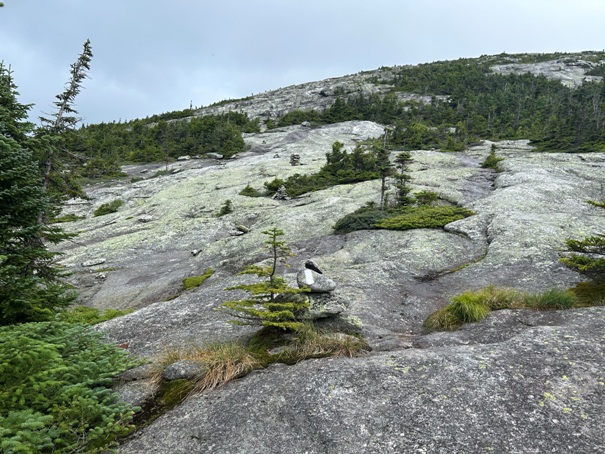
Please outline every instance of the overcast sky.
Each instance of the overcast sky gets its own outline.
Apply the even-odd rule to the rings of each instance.
[[[33,103],[32,116],[51,111],[54,96],[62,91],[69,76],[69,65],[75,61],[86,39],[90,38],[94,55],[89,75],[75,107],[86,124],[132,119],[195,106],[201,106],[229,98],[238,98],[290,85],[346,75],[383,66],[420,63],[502,53],[601,50],[605,49],[605,0],[207,0],[4,0],[5,7],[0,9],[0,59],[12,67],[22,103]]]

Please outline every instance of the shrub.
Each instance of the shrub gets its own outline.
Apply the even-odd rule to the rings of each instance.
[[[568,309],[574,306],[577,301],[577,297],[570,291],[564,290],[552,289],[539,294],[528,295],[526,299],[526,306],[532,308],[540,310],[545,310]]]
[[[222,206],[221,207],[217,215],[219,217],[221,217],[228,214],[233,212],[233,206],[231,200],[226,200]]]
[[[420,207],[405,207],[401,209],[400,214],[379,220],[375,225],[376,228],[396,230],[404,230],[422,228],[441,228],[450,223],[467,217],[476,214],[472,211],[465,208],[453,206],[422,206]]]
[[[423,206],[431,206],[435,204],[439,197],[439,193],[432,191],[425,190],[417,192],[414,196],[415,201],[418,205]]]
[[[264,195],[262,192],[254,188],[248,184],[248,185],[239,192],[239,195],[251,197],[263,197]]]
[[[214,270],[209,268],[201,275],[197,276],[193,276],[183,279],[182,284],[183,282],[183,290],[187,290],[198,287],[205,282],[208,278],[214,274]]]
[[[495,145],[492,144],[492,147],[490,152],[481,166],[483,168],[489,168],[495,170],[499,172],[501,170],[499,164],[499,163],[505,159],[501,158],[500,158],[496,156],[495,151]]]
[[[96,217],[113,213],[117,212],[118,210],[124,203],[121,199],[116,199],[111,202],[105,203],[101,205],[94,211],[93,215]]]
[[[581,240],[567,239],[566,244],[568,250],[574,252],[565,257],[561,258],[560,261],[570,268],[585,275],[590,278],[598,282],[605,282],[605,235],[595,235]]]
[[[117,444],[116,439],[127,434],[134,428],[129,423],[135,411],[130,405],[120,401],[117,395],[111,391],[112,378],[136,364],[125,351],[100,340],[101,334],[92,331],[82,325],[74,325],[58,322],[42,322],[0,327],[0,420],[0,452],[101,452]]]
[[[333,227],[336,234],[345,234],[353,231],[360,230],[375,229],[378,222],[393,215],[391,212],[373,207],[363,207],[347,215],[337,221]]]

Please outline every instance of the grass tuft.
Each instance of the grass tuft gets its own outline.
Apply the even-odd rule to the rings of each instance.
[[[566,290],[553,289],[537,294],[527,295],[525,303],[526,307],[542,310],[548,310],[569,309],[573,307],[578,300],[573,292]]]
[[[467,292],[452,298],[452,303],[447,307],[449,312],[458,320],[462,323],[470,323],[479,321],[486,317],[490,313],[490,308],[485,303],[480,294],[473,292]]]
[[[601,282],[587,281],[589,282],[581,282],[569,290],[577,297],[577,306],[585,307],[590,306],[605,306],[605,283]]]

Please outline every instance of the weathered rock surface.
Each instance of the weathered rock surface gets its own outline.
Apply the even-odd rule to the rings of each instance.
[[[506,452],[525,453],[564,452],[593,453],[605,452],[605,435],[601,429],[605,420],[605,366],[601,358],[605,352],[605,307],[556,313],[556,323],[527,326],[509,339],[488,344],[460,345],[429,349],[413,349],[377,354],[362,358],[305,361],[294,366],[273,367],[227,385],[224,389],[191,399],[160,418],[121,448],[122,453],[160,452],[165,453],[211,452],[224,453],[460,453]],[[503,313],[492,313],[482,326]]]
[[[532,291],[570,287],[584,278],[558,262],[567,237],[579,238],[603,231],[603,210],[585,202],[603,199],[605,154],[537,154],[523,141],[498,143],[498,156],[503,157],[501,174],[479,168],[490,150],[490,142],[456,154],[416,150],[411,172],[414,191],[426,189],[438,192],[442,199],[471,208],[476,215],[448,225],[445,230],[381,231],[360,231],[339,237],[332,234],[332,225],[344,215],[379,197],[379,182],[372,181],[335,187],[286,201],[239,196],[246,184],[259,188],[272,178],[317,171],[325,162],[325,154],[337,139],[352,148],[357,141],[382,134],[382,126],[368,122],[350,122],[318,128],[290,127],[248,137],[252,150],[233,160],[214,165],[202,160],[179,163],[182,172],[132,183],[91,189],[92,205],[72,204],[65,211],[90,216],[70,225],[82,232],[76,241],[63,243],[64,262],[87,305],[101,307],[138,308],[142,310],[101,325],[113,341],[129,344],[129,351],[149,357],[167,346],[229,338],[246,331],[226,323],[225,315],[212,310],[235,295],[223,289],[243,281],[236,273],[245,265],[266,259],[262,231],[275,225],[284,230],[298,262],[318,256],[343,299],[351,302],[349,313],[364,322],[364,333],[373,348],[390,348],[407,343],[406,336],[420,333],[423,320],[456,293],[489,285],[507,286]],[[93,207],[119,195],[126,203],[117,213],[91,218]],[[210,267],[216,273],[198,289],[182,293],[182,279],[201,274]],[[91,257],[103,257],[104,279],[97,279],[98,271],[80,265]],[[232,200],[235,212],[219,218],[214,216],[226,199]],[[308,164],[294,168],[288,163],[291,152],[299,153]],[[284,269],[286,279],[295,286],[297,270]],[[141,225],[136,219],[143,214],[151,214],[155,220]],[[232,236],[240,224],[250,229],[246,235]],[[254,143],[264,143],[268,151],[254,151]],[[281,158],[272,157],[279,150]]]
[[[318,298],[317,312],[332,315],[321,322],[361,332],[373,350],[366,358],[308,361],[292,366],[274,366],[189,401],[151,424],[123,447],[123,452],[307,452],[311,453],[404,452],[605,452],[602,432],[605,385],[603,360],[605,308],[582,309],[566,312],[499,311],[454,333],[423,333],[422,322],[459,292],[494,285],[533,291],[570,287],[585,279],[558,262],[567,239],[605,233],[603,210],[585,202],[605,199],[605,153],[569,154],[534,153],[526,141],[498,142],[502,173],[479,167],[490,151],[490,141],[458,153],[413,151],[412,189],[438,191],[442,203],[455,203],[472,209],[476,214],[440,229],[404,231],[360,231],[338,237],[331,232],[335,221],[368,202],[380,200],[379,181],[339,186],[287,200],[239,196],[246,184],[260,190],[266,180],[316,172],[325,162],[325,154],[338,139],[350,150],[362,140],[383,134],[383,126],[369,122],[350,122],[322,127],[296,126],[245,136],[249,150],[231,160],[195,159],[159,166],[132,166],[124,170],[144,180],[88,187],[92,201],[72,201],[64,210],[87,218],[67,225],[82,233],[73,241],[62,243],[63,263],[80,292],[80,302],[99,308],[136,308],[135,312],[99,325],[109,340],[124,345],[136,356],[153,357],[166,349],[249,335],[253,329],[230,325],[226,315],[213,309],[238,294],[224,289],[252,278],[236,274],[247,264],[266,264],[263,229],[281,228],[299,263],[316,257],[338,290]],[[268,119],[295,108],[325,108],[337,95],[376,90],[365,73],[350,78],[294,87],[248,100],[211,107],[219,112],[238,109]],[[123,394],[139,404],[151,395],[144,379],[121,385]],[[93,218],[93,209],[118,197],[125,202],[117,213]],[[210,267],[216,272],[198,288],[184,291],[182,279],[202,274]],[[280,268],[290,285],[297,285],[297,269]],[[232,201],[234,212],[217,218],[216,214],[227,199]],[[297,154],[304,165],[292,167],[289,157]],[[154,170],[163,170],[165,175],[151,178]],[[498,71],[525,71],[521,66]]]

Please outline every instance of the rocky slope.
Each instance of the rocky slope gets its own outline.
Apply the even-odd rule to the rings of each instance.
[[[296,126],[246,136],[250,149],[232,160],[188,160],[169,165],[173,173],[132,183],[129,179],[113,184],[88,187],[91,202],[73,201],[64,211],[87,216],[69,227],[82,233],[73,241],[62,244],[63,262],[81,293],[81,303],[102,308],[136,308],[135,312],[100,325],[110,340],[126,346],[133,354],[150,358],[167,348],[237,337],[247,330],[227,323],[227,316],[212,309],[233,296],[225,287],[242,282],[241,267],[264,260],[262,231],[273,226],[283,229],[296,256],[283,271],[291,284],[303,262],[313,258],[337,285],[336,294],[349,303],[348,314],[362,322],[361,332],[374,350],[362,358],[306,361],[295,366],[275,366],[236,381],[226,387],[190,400],[156,421],[123,446],[123,452],[448,452],[605,452],[602,432],[605,373],[603,362],[605,311],[599,308],[560,312],[500,311],[455,333],[423,333],[422,323],[429,314],[447,304],[451,295],[492,284],[532,291],[570,287],[584,279],[558,262],[565,239],[605,232],[602,210],[585,202],[605,197],[605,154],[536,154],[525,141],[497,143],[502,173],[479,167],[491,149],[489,141],[459,153],[415,150],[411,174],[414,191],[426,189],[438,192],[442,200],[472,208],[476,215],[448,225],[444,230],[361,231],[337,237],[331,228],[337,219],[380,197],[378,181],[335,187],[286,201],[238,195],[247,184],[260,189],[264,181],[318,171],[334,141],[342,141],[350,150],[358,141],[382,135],[383,126],[369,122],[350,122],[315,128]],[[216,273],[198,289],[182,291],[182,278],[203,273],[209,267]],[[92,211],[102,203],[118,198],[126,202],[117,213],[93,218]],[[250,101],[255,112],[274,112],[268,94],[257,105]],[[126,169],[134,176],[147,176],[157,168],[141,166]],[[222,217],[215,216],[226,200],[231,200],[235,211]],[[303,166],[290,166],[290,155],[299,153]],[[316,98],[330,98],[321,93],[319,82]]]

